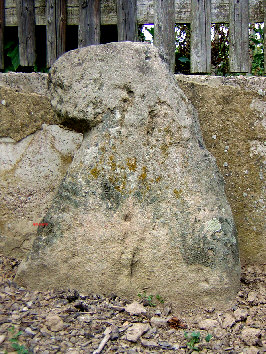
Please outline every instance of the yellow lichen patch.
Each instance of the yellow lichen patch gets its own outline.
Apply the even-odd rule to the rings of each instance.
[[[109,163],[111,167],[111,170],[114,171],[116,170],[117,166],[115,160],[114,162],[114,157],[115,156],[111,155],[109,157]]]
[[[115,185],[114,188],[116,190],[120,192],[121,192],[125,189],[126,185],[126,179],[124,178],[120,181],[120,185]]]
[[[164,132],[168,135],[172,137],[174,136],[174,135],[170,127],[171,126],[168,126],[164,128]]]
[[[180,190],[174,189],[173,192],[176,198],[180,198],[182,193],[182,190]]]
[[[168,145],[164,143],[160,146],[160,148],[162,153],[167,156],[168,154]]]
[[[99,177],[100,172],[100,168],[99,170],[96,166],[90,170],[91,175],[95,178],[95,179]]]
[[[155,182],[157,182],[157,183],[161,181],[162,177],[160,176],[159,176],[155,178]]]
[[[127,163],[126,163],[130,171],[134,171],[135,173],[137,166],[137,160],[134,156],[133,158],[127,158]]]
[[[144,165],[142,168],[142,171],[140,175],[139,174],[139,179],[143,181],[146,180],[147,176],[147,169]]]

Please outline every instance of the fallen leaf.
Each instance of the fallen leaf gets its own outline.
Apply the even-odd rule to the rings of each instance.
[[[170,327],[177,329],[182,328],[180,329],[185,329],[187,328],[187,324],[185,323],[181,320],[176,317],[174,317],[170,318],[167,322],[168,323]]]

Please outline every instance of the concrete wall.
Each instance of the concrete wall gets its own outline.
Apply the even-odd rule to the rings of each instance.
[[[47,75],[9,73],[11,74],[0,74],[0,249],[5,255],[22,258],[30,248],[38,227],[49,206],[52,199],[71,162],[76,151],[79,147],[83,138],[82,134],[70,131],[59,125],[59,119],[54,113],[51,108],[49,99],[45,96],[47,92]]]
[[[227,197],[230,202],[238,232],[240,255],[242,264],[249,263],[265,263],[266,255],[265,214],[265,183],[264,179],[265,167],[265,152],[266,102],[265,98],[266,86],[266,78],[260,77],[228,77],[176,75],[177,82],[184,91],[198,112],[199,119],[205,143],[208,149],[215,157],[225,180],[225,189]]]

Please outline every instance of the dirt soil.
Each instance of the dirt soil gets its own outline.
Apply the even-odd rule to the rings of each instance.
[[[70,353],[74,354],[83,353],[166,353],[170,352],[183,353],[195,353],[199,351],[203,353],[240,353],[253,354],[266,352],[266,338],[265,334],[266,314],[266,297],[265,276],[266,266],[250,266],[242,268],[241,288],[235,300],[235,304],[228,311],[220,311],[214,308],[199,309],[182,314],[172,312],[170,304],[163,303],[160,297],[149,298],[147,294],[135,295],[138,302],[131,304],[125,299],[118,298],[115,294],[109,298],[94,294],[80,294],[74,290],[57,292],[53,291],[40,292],[28,290],[20,287],[15,283],[14,279],[19,262],[14,259],[0,256],[0,354],[9,353],[40,353],[44,354],[55,353]]]

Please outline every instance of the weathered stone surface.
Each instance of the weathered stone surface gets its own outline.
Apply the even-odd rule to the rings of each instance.
[[[238,233],[241,264],[252,264],[256,263],[264,264],[266,256],[265,219],[265,183],[264,179],[265,169],[265,141],[266,113],[266,78],[260,77],[230,77],[192,76],[176,75],[177,81],[197,110],[204,140],[208,149],[215,157],[220,170],[225,180],[225,191],[231,206]]]
[[[239,260],[233,218],[223,190],[223,183],[213,157],[205,148],[194,110],[161,61],[156,48],[144,44],[124,42],[84,48],[67,53],[56,62],[50,73],[50,87],[53,106],[70,126],[84,130],[84,140],[69,169],[48,212],[42,221],[49,225],[39,231],[31,252],[28,257],[20,266],[16,280],[32,288],[72,288],[99,293],[114,293],[132,298],[144,290],[150,294],[158,294],[178,307],[192,307],[201,304],[212,304],[231,299],[239,285]]]
[[[241,333],[241,338],[246,344],[251,346],[252,345],[257,345],[258,341],[261,336],[261,330],[256,328],[244,328],[242,332]]]
[[[46,318],[46,325],[50,330],[55,332],[59,331],[63,329],[64,324],[62,320],[59,315],[53,314],[49,314]]]
[[[40,94],[38,95],[48,96],[48,89],[47,80],[48,74],[42,73],[27,73],[29,74],[21,73],[10,72],[6,73],[0,73],[0,86],[14,90],[18,92],[29,93]]]
[[[226,314],[222,323],[223,328],[231,328],[235,323],[235,318],[230,314]]]
[[[134,324],[126,330],[126,339],[131,342],[137,342],[141,335],[148,331],[150,327],[149,324],[140,323],[136,323]]]
[[[202,329],[207,330],[207,332],[210,328],[217,327],[219,326],[218,321],[213,319],[203,319],[205,320],[201,320],[198,324],[199,328]]]
[[[33,238],[36,234],[38,228],[44,227],[39,224],[47,211],[51,201],[72,160],[75,153],[81,144],[82,139],[82,135],[59,127],[55,125],[49,125],[43,124],[42,129],[26,137],[17,143],[11,138],[0,138],[0,250],[6,255],[12,256],[21,259],[31,247]],[[15,122],[17,117],[15,113],[14,120]],[[23,105],[19,108],[23,109]]]
[[[167,325],[167,318],[155,316],[151,318],[150,322],[152,326],[157,327],[166,327]]]
[[[143,305],[139,303],[136,301],[132,302],[134,303],[129,304],[125,307],[125,311],[129,313],[131,315],[138,315],[145,314],[146,312],[146,310]]]
[[[238,321],[245,321],[247,319],[248,315],[248,311],[246,310],[240,309],[236,309],[238,310],[234,311],[234,316],[237,322]]]
[[[1,119],[0,130],[0,137],[9,137],[17,141],[18,141],[26,137],[40,129],[43,123],[50,124],[59,124],[59,119],[53,112],[49,101],[47,97],[32,93],[18,92],[14,90],[0,86],[0,115]]]

